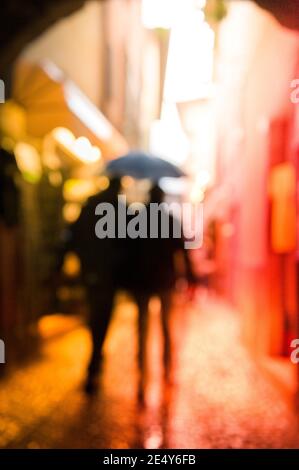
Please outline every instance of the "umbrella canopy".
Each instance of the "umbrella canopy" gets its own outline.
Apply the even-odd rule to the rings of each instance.
[[[106,167],[107,173],[117,176],[131,176],[137,179],[147,178],[156,181],[164,177],[175,178],[186,176],[184,172],[176,166],[169,162],[159,157],[138,151],[133,151],[125,155],[109,162]]]

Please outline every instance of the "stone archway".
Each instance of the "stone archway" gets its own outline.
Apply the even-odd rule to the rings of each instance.
[[[284,26],[291,29],[299,30],[299,5],[297,1],[291,0],[254,0],[259,6],[267,10],[272,13],[279,22]]]
[[[38,36],[45,30],[60,19],[71,14],[83,6],[86,0],[27,0],[25,3],[19,0],[3,0],[1,3],[1,16],[0,43],[0,75],[4,75],[26,44]]]
[[[0,53],[0,75],[3,76],[11,64],[26,44],[35,38],[54,23],[60,19],[71,14],[83,6],[86,0],[27,0],[25,5],[21,0],[2,0],[1,5]],[[269,11],[285,26],[292,29],[299,29],[299,8],[298,3],[293,0],[253,0],[260,6]]]

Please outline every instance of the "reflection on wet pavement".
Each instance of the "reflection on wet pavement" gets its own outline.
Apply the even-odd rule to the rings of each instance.
[[[220,302],[210,300],[200,305],[185,305],[183,300],[179,301],[173,313],[173,326],[176,366],[171,386],[163,384],[160,357],[159,313],[156,302],[152,303],[149,353],[151,357],[145,407],[141,408],[137,402],[136,343],[135,325],[136,309],[130,302],[124,301],[118,304],[105,348],[105,359],[100,391],[96,397],[87,398],[82,391],[82,383],[90,346],[88,331],[83,327],[77,327],[68,333],[44,342],[41,357],[33,363],[22,368],[1,382],[0,393],[0,447],[17,448],[146,448],[232,448],[299,447],[296,418],[278,390],[265,379],[241,343],[237,316]]]

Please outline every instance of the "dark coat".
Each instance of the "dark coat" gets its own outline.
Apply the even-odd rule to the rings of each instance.
[[[127,251],[130,261],[128,265],[126,283],[128,289],[134,292],[146,292],[150,294],[160,293],[166,290],[173,289],[180,274],[177,269],[176,258],[176,253],[181,252],[185,260],[185,273],[188,278],[191,271],[188,255],[184,247],[184,237],[174,238],[173,225],[180,222],[171,215],[163,211],[161,217],[165,217],[169,218],[169,238],[162,238],[161,233],[161,224],[159,224],[158,238],[141,238],[134,240],[127,239],[128,248]],[[148,210],[147,218],[148,234],[150,233],[150,226],[151,222]]]
[[[90,198],[82,209],[80,216],[76,222],[69,227],[68,234],[68,239],[66,243],[66,250],[75,252],[78,256],[80,260],[83,281],[88,284],[115,285],[119,284],[118,275],[123,270],[124,258],[124,250],[117,238],[108,238],[100,239],[96,236],[95,229],[96,224],[99,218],[95,213],[96,206],[101,203],[110,203],[114,208],[117,219],[118,198],[117,200],[119,186],[115,184],[99,194]]]

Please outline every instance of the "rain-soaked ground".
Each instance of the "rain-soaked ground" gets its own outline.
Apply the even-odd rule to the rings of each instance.
[[[136,343],[135,326],[136,312],[134,306],[128,301],[119,302],[106,346],[106,355],[101,388],[97,396],[91,399],[85,396],[81,387],[90,344],[88,333],[84,327],[77,327],[65,334],[44,341],[41,357],[33,363],[25,366],[0,383],[0,447],[15,448],[147,448],[169,447],[174,448],[247,448],[299,447],[296,418],[281,394],[263,375],[241,343],[237,315],[218,301],[210,299],[195,305],[178,304],[173,315],[176,352],[176,367],[172,387],[165,387],[161,378],[162,373],[159,363],[160,352],[159,319],[157,303],[151,302],[151,328],[149,353],[151,354],[150,374],[145,407],[141,408],[136,399],[137,376],[136,371]]]

